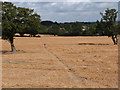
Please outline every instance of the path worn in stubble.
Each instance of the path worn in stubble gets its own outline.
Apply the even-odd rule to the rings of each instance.
[[[73,87],[81,87],[86,86],[86,81],[85,83],[86,78],[81,78],[83,77],[79,78],[77,77],[71,69],[72,68],[67,67],[69,66],[63,62],[62,61],[60,57],[59,57],[50,50],[47,48],[47,44],[46,47],[43,48],[45,49],[47,53],[49,53],[57,59],[55,60],[58,60],[62,67],[63,66],[66,70],[66,72],[69,78],[69,81],[71,79],[76,86]],[[41,39],[42,41],[41,40],[42,44],[44,44],[43,41],[45,41]],[[48,47],[49,47],[49,46],[48,45]]]

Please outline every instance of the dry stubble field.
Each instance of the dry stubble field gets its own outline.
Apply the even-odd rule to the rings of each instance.
[[[18,52],[14,54],[10,54],[10,46],[8,42],[3,40],[2,42],[3,48],[4,53],[2,54],[3,62],[3,88],[21,88],[19,87],[26,88],[100,88],[116,88],[118,87],[117,83],[118,77],[117,78],[118,70],[118,47],[114,45],[113,44],[110,38],[106,37],[43,37],[39,38],[31,37],[33,38],[27,37],[16,37],[15,41],[15,45]],[[95,45],[78,45],[78,43],[94,43]],[[47,47],[48,48],[44,48],[44,43],[46,43]],[[99,43],[104,44],[102,45],[96,45]]]

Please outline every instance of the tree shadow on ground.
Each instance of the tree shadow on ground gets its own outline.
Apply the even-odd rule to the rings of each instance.
[[[78,43],[78,45],[110,45],[110,44],[98,43]]]
[[[16,50],[16,52],[9,51],[5,50],[1,51],[0,52],[2,54],[10,54],[23,53],[27,53],[25,51],[21,50]]]

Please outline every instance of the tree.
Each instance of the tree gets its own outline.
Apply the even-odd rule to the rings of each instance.
[[[96,32],[96,23],[94,24],[90,24],[89,27],[88,32],[87,30],[88,35],[92,35],[91,36],[99,34]]]
[[[78,22],[73,22],[75,23],[71,23],[71,31],[72,33],[70,34],[77,36],[81,35],[82,33],[82,24]]]
[[[106,28],[105,30],[106,26],[105,28],[105,22],[103,22],[102,18],[100,22],[97,20],[96,25],[96,33],[101,36],[105,36],[106,34],[105,35]]]
[[[59,31],[59,26],[56,24],[55,24],[51,26],[48,30],[49,33],[54,35],[58,35]]]
[[[48,31],[47,27],[41,24],[40,25],[40,29],[38,30],[38,34],[47,34],[48,32]]]
[[[102,17],[102,19],[105,23],[105,28],[106,26],[105,30],[106,28],[105,32],[107,36],[112,37],[112,39],[115,46],[118,42],[117,35],[118,33],[116,29],[116,20],[118,11],[117,13],[116,9],[108,9],[104,11],[106,12],[104,13],[100,13]]]
[[[2,5],[2,11],[3,9],[2,14],[2,39],[8,40],[10,42],[12,51],[13,52],[17,51],[16,50],[14,44],[14,34],[15,36],[17,26],[15,22],[16,22],[17,15],[16,10],[18,8],[11,3],[9,2],[4,2]]]
[[[33,9],[26,8],[18,7],[17,8],[17,16],[16,23],[18,24],[17,27],[17,33],[19,33],[21,37],[22,36],[26,33],[26,29],[27,30],[29,26],[27,23],[28,23],[27,20],[28,22],[28,17],[33,13]]]
[[[35,13],[36,14],[32,14],[32,15],[28,17],[27,24],[28,26],[29,24],[29,28],[26,30],[28,30],[28,34],[32,35],[30,36],[35,36],[37,33],[38,35],[38,33],[40,29],[40,15],[39,15]]]
[[[47,27],[49,27],[53,25],[55,23],[51,21],[42,21],[41,24]]]
[[[117,27],[117,31],[120,36],[120,23],[118,21]]]
[[[2,39],[8,40],[9,41],[11,46],[11,50],[12,52],[16,52],[16,49],[14,45],[14,37],[17,32],[21,34],[21,35],[25,35],[23,34],[28,33],[34,36],[37,34],[40,27],[40,15],[36,14],[33,9],[25,8],[18,7],[14,6],[11,2],[3,2],[2,7]]]
[[[22,36],[26,33],[31,35],[32,36],[36,36],[34,35],[38,34],[38,32],[40,28],[40,20],[41,22],[40,18],[40,14],[39,16],[36,12],[35,14],[33,9],[18,7],[18,8],[17,23],[19,24],[18,29],[18,33]]]

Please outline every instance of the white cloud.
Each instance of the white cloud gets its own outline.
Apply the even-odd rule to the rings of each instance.
[[[65,0],[65,2],[74,2],[72,3],[81,2],[90,2],[90,0]]]
[[[51,6],[53,6],[57,5],[57,3],[51,3]]]
[[[111,3],[100,3],[99,6],[96,7],[102,8],[109,7],[113,4]]]

